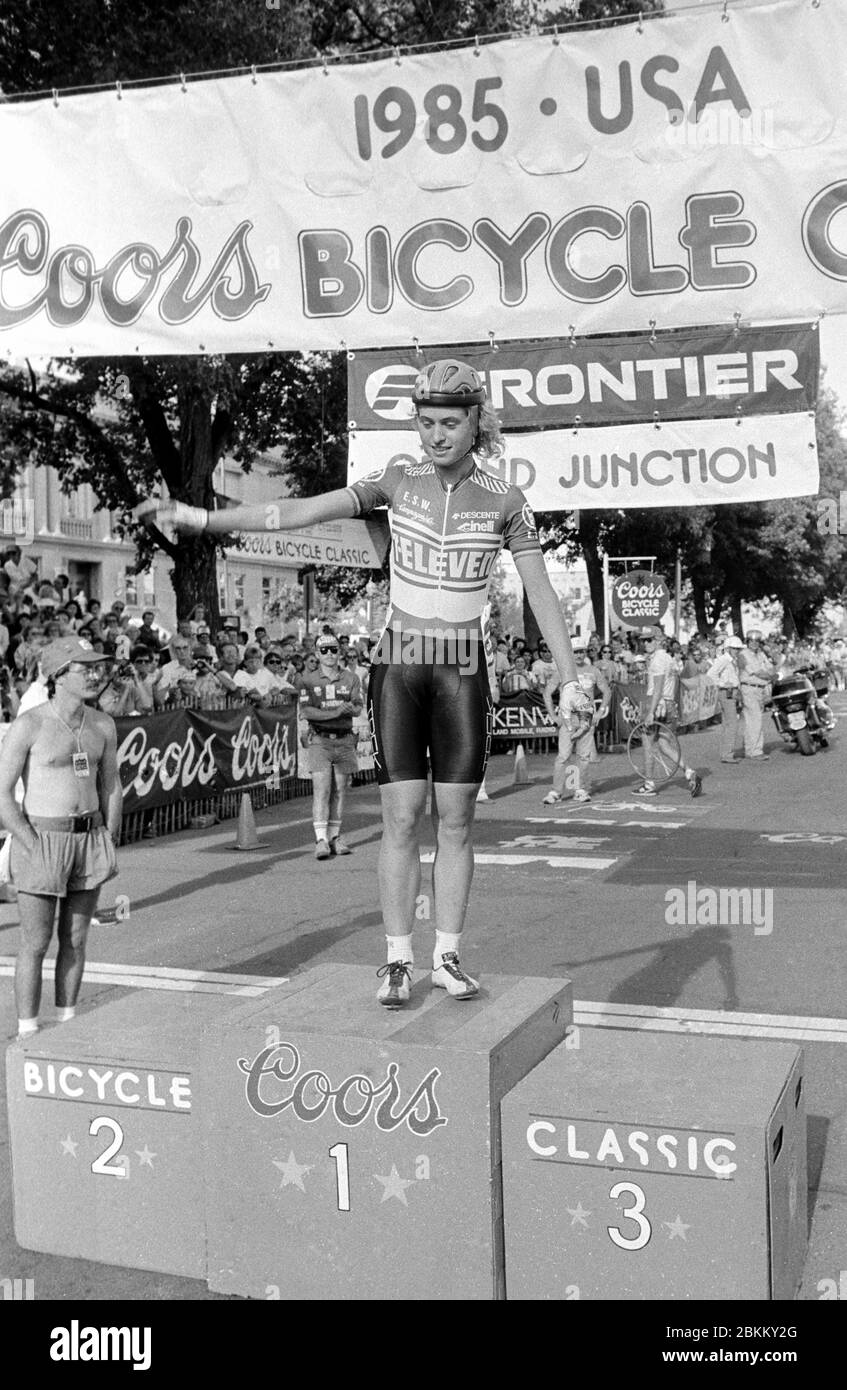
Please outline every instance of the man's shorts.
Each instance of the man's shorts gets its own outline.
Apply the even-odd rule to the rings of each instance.
[[[331,771],[334,766],[339,773],[352,775],[358,772],[358,762],[356,754],[356,736],[351,733],[332,738],[326,735],[314,734],[308,746],[309,764],[312,774]]]
[[[10,881],[19,891],[62,898],[71,893],[94,889],[115,876],[118,870],[114,843],[103,826],[80,832],[33,829],[39,843],[29,854],[14,840],[12,844],[10,862]]]

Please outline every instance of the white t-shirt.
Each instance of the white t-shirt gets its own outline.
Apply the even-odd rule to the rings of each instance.
[[[232,678],[236,685],[249,691],[257,692],[265,698],[270,692],[280,688],[273,674],[265,667],[260,667],[255,673],[251,674],[244,670],[237,670]]]
[[[665,649],[658,649],[653,652],[647,664],[648,694],[652,696],[658,689],[658,699],[663,700],[676,700],[677,672],[673,659]]]

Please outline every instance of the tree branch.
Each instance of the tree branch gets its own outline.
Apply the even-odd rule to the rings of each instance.
[[[126,473],[121,453],[92,419],[75,408],[40,396],[34,387],[29,391],[10,382],[0,379],[0,392],[42,411],[68,419],[78,426],[80,430],[95,442],[114,466],[114,476],[123,495],[128,510],[133,509],[141,500]],[[177,547],[156,527],[150,527],[151,533],[161,549],[172,558],[176,559]]]

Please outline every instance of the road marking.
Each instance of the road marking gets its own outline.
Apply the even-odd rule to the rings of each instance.
[[[674,805],[654,805],[645,800],[636,803],[592,801],[593,808],[600,810],[641,812],[655,814],[677,814],[688,808]]]
[[[542,824],[557,824],[561,825],[582,824],[598,826],[612,826],[648,828],[652,830],[673,830],[685,827],[690,822],[657,822],[632,820],[626,821],[619,821],[615,819],[600,819],[585,817],[569,817],[565,819],[553,817],[525,817],[527,823]]]
[[[132,988],[145,988],[174,992],[189,992],[232,995],[249,998],[261,997],[271,988],[287,982],[287,977],[269,977],[200,971],[173,967],[116,964],[109,962],[87,962],[84,977],[86,983],[112,984]],[[15,957],[1,956],[0,961],[0,978],[14,975]],[[51,978],[55,972],[55,961],[45,961],[44,975]]]
[[[592,851],[609,840],[607,836],[597,837],[554,835],[523,835],[509,841],[498,841],[498,848],[504,849],[544,848],[567,851]]]
[[[760,1014],[639,1005],[635,1006],[574,1000],[574,1023],[589,1027],[602,1027],[626,1030],[682,1033],[687,1034],[765,1038],[775,1040],[791,1040],[847,1043],[847,1020],[835,1018]]]
[[[536,863],[545,863],[551,867],[560,868],[573,868],[602,870],[611,867],[617,862],[617,858],[608,858],[569,856],[526,855],[514,854],[483,854],[474,854],[474,864],[482,866],[518,866]],[[431,864],[435,859],[434,853],[423,853],[421,857],[421,864]]]

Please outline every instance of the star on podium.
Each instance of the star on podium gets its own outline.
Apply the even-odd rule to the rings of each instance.
[[[291,1184],[296,1185],[301,1191],[305,1192],[303,1176],[313,1169],[314,1165],[298,1165],[294,1152],[290,1151],[287,1161],[276,1160],[272,1161],[282,1174],[282,1180],[280,1184],[280,1189],[284,1188]]]
[[[144,1149],[140,1151],[135,1151],[140,1161],[140,1166],[149,1166],[152,1170],[153,1166],[152,1160],[158,1155],[154,1152],[150,1151],[146,1143]]]
[[[673,1239],[678,1236],[684,1241],[688,1241],[685,1233],[690,1229],[690,1224],[683,1223],[679,1214],[674,1222],[666,1222],[661,1223],[666,1226],[669,1232],[669,1238]]]
[[[395,1196],[403,1205],[408,1206],[405,1189],[414,1184],[414,1180],[405,1180],[400,1177],[396,1164],[393,1164],[389,1176],[374,1175],[375,1179],[383,1185],[383,1191],[380,1201],[383,1202]]]
[[[571,1225],[572,1227],[578,1224],[588,1229],[588,1222],[587,1218],[591,1215],[591,1211],[582,1208],[580,1201],[576,1209],[566,1208],[566,1210],[571,1217]]]
[[[60,1141],[63,1154],[68,1154],[76,1159],[76,1151],[78,1147],[78,1141],[74,1141],[69,1134],[66,1138]]]

